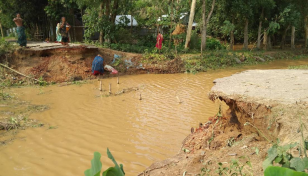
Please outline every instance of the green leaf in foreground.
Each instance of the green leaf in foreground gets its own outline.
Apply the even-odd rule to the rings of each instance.
[[[111,167],[109,168],[105,171],[103,172],[103,176],[121,176],[124,174],[122,172],[114,167]]]
[[[84,172],[85,176],[99,176],[102,168],[102,164],[100,160],[101,156],[102,155],[98,152],[94,152],[94,157],[91,161],[91,168],[89,169]]]
[[[286,168],[282,167],[270,166],[269,167],[268,166],[264,172],[264,176],[308,176],[308,174],[307,174],[303,172],[299,172]]]
[[[115,167],[111,167],[104,172],[103,175],[104,176],[109,176],[109,172],[110,172],[110,176],[113,176],[112,174],[117,174],[115,175],[114,176],[124,176],[125,174],[125,173],[123,169],[123,165],[121,163],[120,166],[118,165],[113,156],[107,147],[107,152],[108,158],[112,160],[115,165]]]

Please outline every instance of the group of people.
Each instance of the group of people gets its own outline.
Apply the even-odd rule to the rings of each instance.
[[[67,22],[65,17],[61,17],[61,22],[57,24],[56,30],[57,38],[57,42],[61,42],[63,46],[64,45],[68,45],[69,40],[68,31],[69,31],[71,27]],[[17,13],[15,18],[13,20],[15,23],[17,27],[17,32],[18,38],[17,42],[20,46],[25,47],[26,47],[27,43],[27,39],[26,35],[25,28],[23,25],[23,19],[21,18],[19,13]]]
[[[64,18],[63,16],[61,19],[61,22],[57,24],[56,31],[57,38],[57,42],[61,42],[64,45],[68,45],[69,40],[68,31],[69,31],[71,27],[66,20],[65,16]],[[23,19],[21,18],[19,13],[17,13],[16,18],[13,19],[17,27],[17,31],[18,39],[17,44],[18,42],[20,46],[24,46],[24,48],[27,44],[27,40],[24,26],[23,25]],[[163,35],[159,32],[158,31],[156,46],[155,46],[159,51],[162,49]]]
[[[65,17],[61,17],[61,22],[57,24],[56,30],[57,38],[57,42],[61,42],[64,45],[68,45],[69,40],[68,31],[69,31],[71,27],[67,22]],[[97,55],[94,59],[92,63],[92,74],[95,75],[99,75],[103,74],[105,69],[109,71],[113,74],[117,74],[117,70],[116,70],[110,66],[105,64],[103,57],[101,55]],[[23,25],[23,19],[21,18],[19,13],[17,13],[16,18],[13,19],[17,27],[17,32],[18,38],[17,43],[21,46],[26,47],[27,43],[27,41],[25,29]],[[158,31],[156,46],[155,46],[159,51],[162,49],[163,35],[159,32]]]

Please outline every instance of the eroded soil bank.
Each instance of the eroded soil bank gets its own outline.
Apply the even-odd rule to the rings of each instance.
[[[31,48],[17,48],[14,52],[0,56],[0,63],[5,65],[33,78],[52,83],[56,83],[92,79],[97,78],[91,75],[91,68],[93,59],[97,54],[101,54],[104,58],[107,64],[113,66],[119,71],[119,75],[125,75],[151,73],[167,74],[174,73],[192,72],[193,73],[206,71],[210,69],[224,68],[230,66],[250,64],[256,64],[268,61],[272,61],[278,59],[293,59],[297,57],[301,57],[307,54],[305,50],[298,50],[282,52],[277,52],[273,51],[264,53],[262,52],[248,52],[209,51],[202,60],[199,54],[191,55],[189,54],[177,55],[170,53],[159,54],[155,53],[145,53],[143,54],[129,53],[87,45],[72,44],[68,47],[61,46],[61,44],[51,43],[33,43],[28,45]],[[28,82],[29,79],[9,71],[2,74],[1,79],[16,84],[20,85]],[[114,76],[107,73],[100,78],[110,77]],[[120,56],[120,59],[115,59],[115,55]]]
[[[84,80],[97,78],[91,74],[92,61],[97,54],[101,54],[105,60],[106,64],[111,65],[119,71],[119,75],[124,75],[148,73],[177,73],[184,72],[183,67],[184,69],[183,61],[179,58],[175,58],[158,63],[157,62],[146,63],[142,63],[142,54],[127,53],[104,48],[98,48],[93,46],[83,45],[71,45],[68,47],[64,47],[59,44],[41,44],[37,45],[33,44],[28,48],[18,48],[12,53],[0,56],[0,62],[22,73],[31,77],[49,82],[60,83],[62,82]],[[26,82],[26,78],[13,72],[6,75],[5,79],[10,82],[19,83]],[[114,75],[106,73],[102,78],[110,77]],[[115,60],[115,55],[121,56],[118,60]]]
[[[300,134],[298,130],[300,126],[300,117],[304,124],[308,125],[308,108],[307,104],[308,100],[308,70],[249,70],[227,77],[216,79],[214,85],[209,94],[209,98],[214,101],[223,101],[228,105],[229,109],[223,113],[219,112],[207,122],[200,124],[196,129],[192,129],[192,133],[185,138],[177,155],[166,160],[152,164],[152,165],[139,175],[184,175],[199,175],[197,174],[219,175],[219,168],[232,166],[232,160],[238,160],[239,165],[244,167],[243,173],[253,173],[253,175],[263,175],[262,163],[266,156],[268,148],[279,138],[282,143],[300,142]],[[252,167],[247,166],[247,162],[251,163]],[[223,164],[219,167],[218,162]]]

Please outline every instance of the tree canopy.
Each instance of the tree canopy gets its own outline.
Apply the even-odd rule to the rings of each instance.
[[[6,2],[0,1],[0,23],[5,30],[14,27],[13,19],[17,12],[21,14],[28,33],[33,35],[38,28],[40,30],[47,35],[51,35],[53,29],[62,16],[66,16],[70,22],[74,27],[76,19],[79,20],[84,28],[84,36],[86,40],[91,40],[96,33],[100,34],[100,43],[116,43],[120,41],[117,37],[127,30],[125,34],[130,35],[128,38],[138,34],[132,32],[132,30],[124,26],[129,24],[130,19],[127,19],[128,23],[121,26],[115,25],[115,20],[117,15],[132,15],[138,22],[138,28],[145,28],[153,30],[147,35],[156,35],[155,31],[161,30],[164,34],[166,40],[181,39],[183,46],[185,42],[185,36],[170,36],[171,34],[179,24],[183,25],[187,28],[188,19],[191,12],[191,1],[177,0],[70,0],[11,0]],[[201,33],[203,27],[207,28],[206,35],[214,37],[222,41],[229,42],[233,47],[233,43],[255,44],[258,40],[258,48],[263,38],[271,39],[272,44],[276,44],[285,43],[291,35],[288,30],[296,27],[296,40],[303,43],[306,47],[308,43],[308,4],[306,0],[218,0],[196,0],[196,7],[194,10],[194,30],[191,35],[195,35],[195,33]],[[214,8],[207,24],[202,13],[209,14],[213,2]],[[203,5],[206,10],[202,10]]]

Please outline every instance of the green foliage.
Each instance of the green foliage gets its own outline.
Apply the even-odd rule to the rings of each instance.
[[[235,25],[230,22],[229,20],[225,20],[223,23],[223,26],[220,27],[220,29],[223,35],[228,36],[230,35],[231,31],[233,31],[235,29]]]
[[[44,81],[43,77],[41,77],[37,80],[40,80],[38,82],[40,86],[47,86],[49,83],[45,81]]]
[[[266,168],[264,172],[264,176],[308,176],[308,174],[301,172],[297,172],[291,169],[282,167],[272,166],[270,166]]]
[[[121,28],[120,27],[115,35],[115,41],[116,39],[117,43],[126,44],[133,44],[135,41],[135,37],[129,32],[131,31],[122,27]]]
[[[274,162],[281,165],[283,167],[293,169],[301,172],[308,168],[308,158],[304,157],[306,158],[294,157],[289,151],[289,150],[299,145],[297,144],[299,143],[290,143],[292,144],[288,144],[281,146],[277,144],[274,144],[268,151],[268,155],[267,159],[263,162],[263,168],[265,169],[273,164]]]
[[[269,166],[273,164],[273,162],[280,164],[283,168],[284,167],[290,168],[290,160],[294,157],[287,151],[293,148],[299,144],[297,143],[291,143],[293,144],[289,144],[282,146],[277,145],[279,144],[274,144],[268,151],[268,155],[267,159],[263,162],[263,169],[265,169]]]
[[[91,161],[91,168],[89,169],[84,172],[85,176],[99,176],[102,168],[102,164],[100,160],[101,156],[102,155],[98,152],[94,152],[94,157]]]
[[[150,48],[145,46],[136,45],[128,44],[112,43],[111,45],[110,43],[110,48],[115,50],[127,52],[140,53],[144,53],[146,51],[153,51],[154,49],[154,47]]]
[[[4,90],[4,88],[2,88],[0,93],[0,97],[2,97],[2,100],[10,99],[11,97],[12,96],[8,93],[5,93]]]
[[[109,167],[107,170],[103,171],[102,176],[124,176],[125,174],[122,164],[118,165],[118,164],[111,153],[107,147],[107,154],[109,159],[111,159],[115,166],[113,167]],[[85,176],[98,176],[101,174],[102,164],[100,160],[101,156],[102,155],[98,152],[94,152],[94,157],[91,161],[91,168],[87,170],[84,172]]]
[[[123,166],[121,163],[119,166],[111,153],[107,147],[107,152],[108,158],[112,160],[112,161],[115,165],[115,167],[111,167],[107,169],[107,170],[103,172],[103,176],[109,176],[107,175],[113,176],[111,175],[118,176],[124,176],[125,174],[123,167]]]
[[[225,49],[225,48],[220,42],[220,41],[214,38],[208,38],[206,42],[206,46],[208,50],[218,50]]]
[[[3,39],[0,39],[0,56],[6,53],[13,51],[16,47],[11,44],[13,43],[8,42]]]
[[[292,158],[290,161],[290,167],[296,169],[294,170],[299,171],[301,172],[305,170],[307,167],[308,169],[308,158],[304,158],[294,157],[296,158]]]
[[[200,50],[201,43],[201,39],[198,35],[196,31],[197,30],[193,31],[191,35],[191,39],[189,44],[189,48],[192,50]]]
[[[61,0],[60,1],[48,0],[48,4],[44,9],[46,13],[50,18],[59,22],[60,22],[61,18],[61,17],[66,16],[67,16],[67,11],[65,7],[64,6],[63,2],[61,2]]]
[[[240,162],[240,161],[236,159],[232,159],[229,165],[229,167],[225,166],[224,167],[222,162],[218,163],[219,167],[216,171],[219,175],[240,175],[242,176],[251,175],[251,171],[250,171],[252,168],[251,161],[250,163],[249,157],[248,159],[244,164]],[[244,168],[245,170],[247,172],[244,172]],[[244,157],[239,157],[242,158],[246,158]],[[249,167],[249,169],[246,168]],[[249,174],[246,173],[248,172]]]

